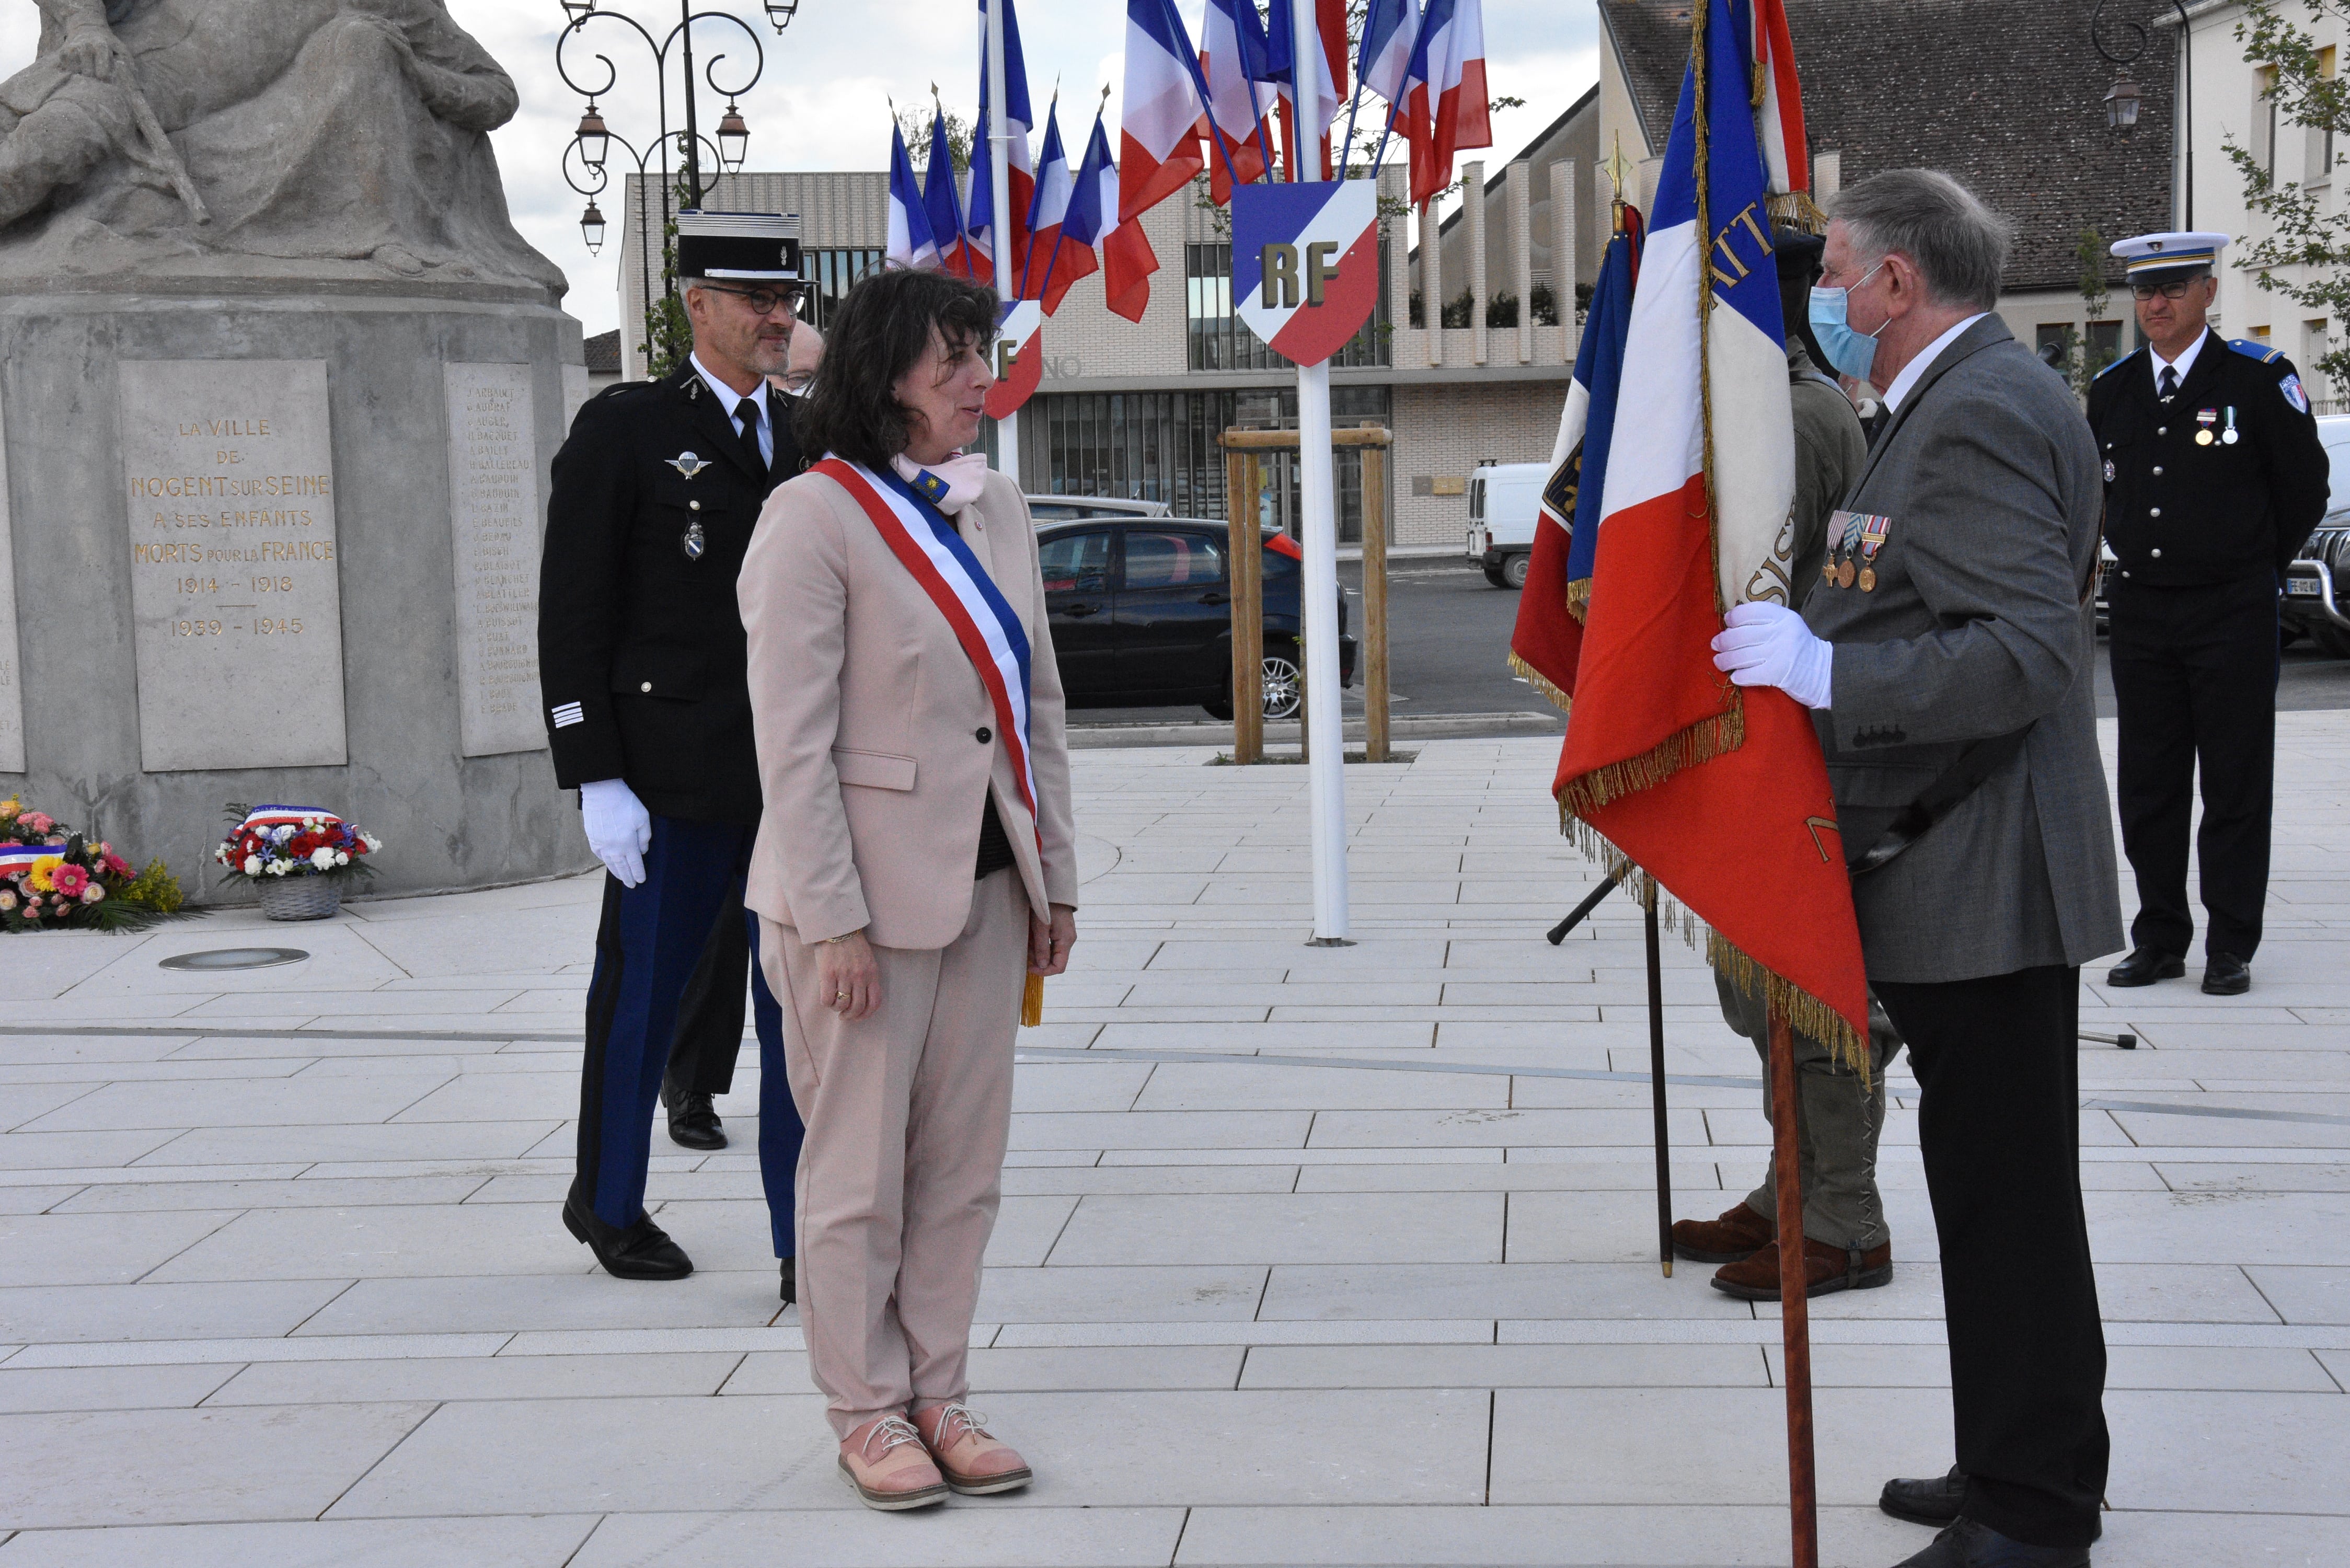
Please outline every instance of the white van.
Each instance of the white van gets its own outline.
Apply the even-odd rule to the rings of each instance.
[[[1522,588],[1525,582],[1544,487],[1552,471],[1545,462],[1485,465],[1475,470],[1468,483],[1469,519],[1466,554],[1482,564],[1489,579],[1496,587]]]

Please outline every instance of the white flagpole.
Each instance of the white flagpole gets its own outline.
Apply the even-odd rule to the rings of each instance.
[[[993,272],[999,296],[1007,296],[1018,287],[1012,275],[1009,165],[1010,136],[1006,81],[1006,50],[1003,12],[1009,0],[990,0],[986,7],[986,69],[992,116],[989,123],[993,231],[991,239],[993,254]],[[1017,410],[998,421],[998,469],[1017,485],[1020,482]]]
[[[1344,771],[1346,746],[1340,697],[1334,456],[1331,431],[1329,369],[1327,360],[1298,367],[1299,449],[1303,509],[1305,714],[1313,742],[1308,773],[1315,895],[1315,946],[1349,945]],[[1315,25],[1316,6],[1300,0],[1293,5],[1293,93],[1299,107],[1297,140],[1305,144],[1312,134],[1304,112],[1310,62],[1322,46]]]

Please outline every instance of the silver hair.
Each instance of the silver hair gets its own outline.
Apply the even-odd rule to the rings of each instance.
[[[2003,268],[2013,237],[2013,225],[1950,174],[1939,171],[1911,168],[1884,171],[1840,192],[1830,204],[1829,216],[1846,224],[1856,249],[1872,258],[1898,251],[1916,264],[1930,296],[1939,304],[1989,309],[1998,303]]]

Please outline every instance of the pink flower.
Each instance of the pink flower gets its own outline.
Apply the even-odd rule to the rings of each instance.
[[[102,901],[106,896],[106,890],[102,884],[93,881],[84,888],[80,896],[81,902],[87,905],[91,905]]]
[[[30,833],[37,836],[48,834],[56,826],[55,819],[43,813],[36,812],[25,812],[16,819]]]
[[[88,872],[78,865],[67,864],[59,867],[52,874],[52,881],[57,894],[64,898],[78,899],[90,884]]]
[[[126,877],[132,877],[132,867],[126,860],[109,847],[102,848],[101,856],[106,870],[114,876]]]

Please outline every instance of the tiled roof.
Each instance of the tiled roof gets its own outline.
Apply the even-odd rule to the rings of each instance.
[[[2137,128],[2126,136],[2108,130],[2103,99],[2121,71],[2091,47],[2085,5],[2032,0],[1784,0],[1803,80],[1807,134],[1813,152],[1839,151],[1846,187],[1884,169],[1919,165],[1949,171],[2017,223],[2017,242],[2005,281],[2009,290],[2076,287],[2080,229],[2093,224],[2106,242],[2173,226],[2171,151],[2177,29],[2155,29],[2145,56],[2126,70],[2143,95]],[[1601,16],[1620,56],[1642,125],[1659,153],[1675,111],[1689,47],[1690,0],[1601,0]],[[2122,0],[2109,6],[2104,36],[2116,48],[2134,41],[2120,21],[2152,23],[2156,0]]]
[[[620,370],[620,347],[619,330],[615,329],[585,337],[583,342],[586,368],[591,375],[619,374]]]

